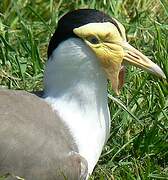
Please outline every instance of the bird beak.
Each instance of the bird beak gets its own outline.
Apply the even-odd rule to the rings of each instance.
[[[148,57],[143,54],[135,48],[128,43],[128,42],[125,41],[120,44],[123,49],[123,61],[119,63],[119,62],[117,63],[111,62],[112,67],[105,68],[105,71],[108,77],[112,84],[112,87],[116,94],[119,95],[119,92],[122,87],[124,83],[125,73],[125,68],[123,64],[130,64],[136,66],[153,74],[154,74],[159,77],[166,79],[166,77],[164,73],[160,67],[149,59]]]
[[[146,56],[129,44],[128,42],[124,41],[125,42],[116,43],[116,45],[120,45],[116,48],[119,50],[119,46],[121,48],[122,46],[122,52],[121,49],[115,54],[120,54],[120,58],[118,55],[118,60],[116,56],[114,58],[114,53],[111,53],[111,60],[107,62],[108,61],[103,60],[102,62],[106,62],[106,63],[102,63],[104,69],[106,73],[107,77],[111,82],[112,86],[112,88],[117,95],[119,95],[120,90],[122,87],[124,83],[125,71],[124,64],[126,64],[128,63],[138,67],[142,69],[152,73],[158,76],[166,79],[166,77],[165,75],[159,66],[154,63]],[[112,51],[114,51],[114,44],[113,47]],[[114,59],[117,59],[117,61],[114,61]]]
[[[107,78],[111,81],[112,87],[112,88],[117,95],[118,95],[120,90],[124,83],[125,69],[123,64],[128,63],[148,71],[160,77],[165,78],[166,78],[165,75],[159,66],[154,63],[148,58],[139,51],[132,46],[126,41],[125,30],[121,23],[120,23],[116,20],[115,20],[118,25],[121,32],[120,33],[114,24],[108,22],[100,23],[90,23],[75,29],[73,31],[77,36],[83,39],[86,43],[93,51],[99,59],[106,74]],[[92,43],[91,39],[94,37],[97,41]]]
[[[124,56],[123,58],[124,62],[129,63],[140,68],[152,73],[158,76],[159,77],[165,78],[166,80],[166,76],[165,75],[159,66],[152,62],[149,58],[144,55],[139,51],[132,46],[127,42],[124,42],[122,45],[122,46],[124,50]]]

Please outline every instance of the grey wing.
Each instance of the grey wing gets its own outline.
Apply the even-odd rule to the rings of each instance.
[[[87,172],[87,163],[85,159],[78,154],[78,149],[73,138],[68,129],[60,118],[44,100],[32,94],[22,91],[0,90],[0,175],[11,173],[9,179],[15,179],[14,177],[18,176],[30,180],[59,180],[63,179],[74,180],[82,178],[86,180]]]

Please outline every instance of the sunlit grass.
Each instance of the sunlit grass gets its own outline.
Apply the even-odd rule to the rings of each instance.
[[[47,59],[46,53],[49,40],[56,26],[58,19],[64,14],[70,10],[81,8],[95,8],[103,11],[116,18],[126,27],[128,39],[133,45],[149,57],[156,63],[160,65],[168,78],[168,2],[165,0],[107,0],[100,1],[96,0],[91,1],[85,0],[72,1],[64,0],[55,1],[51,0],[40,0],[36,1],[26,0],[5,0],[0,2],[0,85],[12,89],[24,89],[30,91],[42,89],[43,68],[44,64]],[[109,105],[111,113],[112,124],[110,137],[91,179],[110,179],[135,180],[140,179],[144,180],[149,179],[168,179],[168,86],[167,82],[159,79],[136,68],[128,67],[125,85],[118,100],[109,98]],[[109,86],[109,94],[113,94]],[[121,100],[124,106],[120,104]]]

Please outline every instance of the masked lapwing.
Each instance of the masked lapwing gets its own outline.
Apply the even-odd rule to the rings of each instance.
[[[48,48],[48,60],[46,64],[44,76],[44,90],[40,97],[34,94],[22,91],[6,90],[0,90],[0,175],[10,174],[8,179],[23,178],[27,180],[55,180],[66,179],[70,180],[87,179],[92,172],[100,156],[103,147],[108,138],[110,130],[110,119],[108,107],[107,88],[107,78],[111,81],[112,88],[117,95],[123,83],[123,72],[122,68],[125,63],[131,64],[164,78],[166,77],[159,66],[155,64],[144,55],[128,43],[126,39],[125,30],[122,24],[102,12],[92,9],[80,9],[68,13],[59,20],[57,28],[50,41]]]

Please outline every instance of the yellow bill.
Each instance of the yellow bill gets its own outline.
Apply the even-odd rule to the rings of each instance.
[[[124,49],[125,54],[124,57],[124,61],[129,63],[133,65],[143,69],[152,73],[158,76],[166,79],[166,76],[165,75],[159,66],[152,62],[148,57],[144,55],[139,51],[132,46],[126,42],[125,41],[122,45]]]
[[[118,95],[120,89],[123,85],[124,71],[123,63],[127,62],[138,67],[153,73],[154,74],[163,78],[166,78],[163,72],[159,66],[154,63],[148,58],[136,49],[129,44],[126,40],[125,30],[121,23],[120,23],[116,20],[115,20],[118,26],[114,25],[114,24],[109,22],[99,23],[90,23],[75,29],[73,31],[77,36],[83,39],[86,43],[92,50],[98,58],[99,59],[106,74],[108,79],[111,81],[112,87],[116,94]]]

